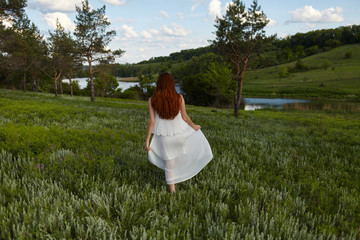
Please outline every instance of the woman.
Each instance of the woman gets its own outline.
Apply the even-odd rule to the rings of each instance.
[[[171,192],[175,192],[175,184],[189,179],[196,175],[213,157],[211,149],[208,142],[200,129],[202,126],[194,124],[186,112],[184,98],[176,92],[174,78],[168,73],[161,73],[158,78],[153,96],[149,100],[149,119],[146,138],[145,149],[148,153],[149,161],[165,171],[166,180]],[[150,144],[151,133],[153,133],[153,137]]]

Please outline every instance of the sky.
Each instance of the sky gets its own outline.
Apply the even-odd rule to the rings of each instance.
[[[215,20],[216,16],[220,17],[225,14],[227,4],[232,0],[88,0],[94,10],[106,5],[106,14],[111,24],[108,30],[116,30],[116,36],[109,45],[112,50],[121,49],[126,51],[124,55],[115,61],[121,63],[135,63],[159,56],[167,56],[171,53],[187,49],[209,46],[208,40],[215,40]],[[300,32],[306,32],[319,29],[325,29],[356,24],[360,26],[360,0],[321,0],[311,1],[299,0],[295,1],[291,0],[257,0],[270,22],[265,29],[267,35],[277,34],[278,37],[284,37]],[[54,31],[57,18],[68,31],[73,32],[75,25],[74,21],[76,16],[75,5],[81,6],[81,0],[29,0],[25,11],[28,16],[35,24],[46,39],[49,35],[49,31]],[[249,8],[253,0],[244,0],[245,6]]]

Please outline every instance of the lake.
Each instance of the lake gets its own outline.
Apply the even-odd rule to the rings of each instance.
[[[253,110],[265,108],[275,108],[279,109],[283,108],[284,105],[298,103],[305,103],[310,102],[310,100],[296,99],[286,99],[278,98],[274,99],[264,98],[244,98],[243,100],[244,104],[242,104],[242,109],[247,110]]]
[[[268,98],[244,98],[241,105],[241,109],[250,111],[259,109],[268,108],[284,109],[307,110],[329,110],[352,111],[360,111],[360,103],[356,103],[336,101],[332,100],[331,101],[321,100],[315,100],[293,99],[286,99],[278,98],[274,99]],[[118,78],[119,82],[119,87],[123,91],[135,85],[139,84],[139,82],[122,82],[120,77]],[[79,82],[80,89],[86,88],[87,84],[87,78],[74,78],[73,80]],[[181,92],[179,84],[176,84],[176,91]],[[62,81],[66,82],[67,78]]]
[[[119,88],[121,88],[123,92],[124,90],[136,85],[139,82],[126,82],[118,81],[119,85]],[[80,84],[79,85],[80,89],[82,89],[86,88],[87,84],[87,82],[88,78],[74,78],[71,80],[76,81]],[[69,82],[69,80],[68,79],[64,79],[63,82]],[[120,79],[121,81],[121,78],[117,78]]]

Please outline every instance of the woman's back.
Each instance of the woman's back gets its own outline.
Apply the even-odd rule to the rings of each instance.
[[[161,118],[157,112],[155,110],[155,123],[153,133],[156,135],[166,136],[170,136],[178,134],[183,132],[186,131],[188,125],[183,119],[180,110],[177,116],[176,117],[172,119],[165,119]]]

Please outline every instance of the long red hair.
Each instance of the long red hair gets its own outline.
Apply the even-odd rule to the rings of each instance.
[[[155,90],[153,95],[151,98],[151,104],[154,109],[158,113],[161,118],[166,119],[173,119],[179,113],[180,109],[180,94],[178,94],[175,88],[175,81],[173,77],[169,73],[165,72],[160,74],[157,81]]]

